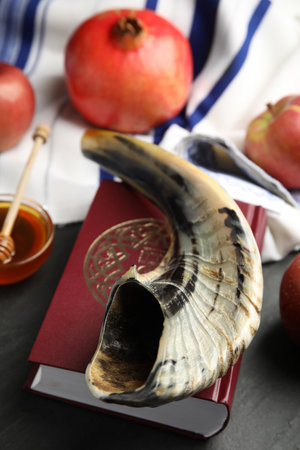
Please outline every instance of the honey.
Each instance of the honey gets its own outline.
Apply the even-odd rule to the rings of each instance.
[[[15,252],[11,260],[6,263],[0,263],[0,284],[9,284],[24,279],[36,271],[49,255],[52,247],[53,235],[53,225],[51,219],[43,208],[35,202],[27,199],[21,203],[11,236],[15,244]],[[0,198],[0,230],[2,226],[11,202]]]

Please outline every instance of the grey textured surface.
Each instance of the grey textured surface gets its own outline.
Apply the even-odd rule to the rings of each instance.
[[[292,344],[281,325],[279,313],[279,287],[283,272],[294,255],[289,255],[284,261],[264,265],[264,300],[261,326],[254,340],[244,355],[230,421],[226,429],[208,441],[200,441],[143,425],[27,393],[23,387],[30,368],[27,359],[80,227],[77,224],[57,229],[54,248],[50,258],[39,271],[30,278],[14,286],[0,286],[0,450],[21,449],[97,449],[153,449],[192,450],[196,449],[249,450],[300,450],[300,350]]]

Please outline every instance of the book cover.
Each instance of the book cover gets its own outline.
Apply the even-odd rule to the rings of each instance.
[[[101,402],[93,397],[86,386],[84,372],[97,346],[107,298],[115,278],[139,259],[139,267],[141,271],[155,267],[168,245],[168,237],[165,232],[163,216],[148,200],[125,184],[107,180],[103,180],[96,194],[76,241],[64,271],[28,359],[33,363],[33,369],[26,383],[26,388],[35,393],[41,394],[131,419],[145,422],[196,437],[208,438],[222,430],[228,422],[239,371],[241,359],[210,387],[187,399],[175,402],[155,408],[135,408]],[[263,242],[266,220],[264,208],[237,202],[251,226],[260,249]],[[99,255],[103,265],[98,268]]]

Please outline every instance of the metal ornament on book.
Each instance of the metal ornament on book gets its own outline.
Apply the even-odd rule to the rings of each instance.
[[[127,221],[110,228],[97,237],[88,250],[84,263],[84,276],[89,289],[95,299],[105,306],[106,306],[111,289],[117,279],[129,269],[132,263],[136,264],[138,273],[146,273],[156,268],[160,263],[168,250],[170,243],[170,236],[167,222],[162,219],[148,218]]]

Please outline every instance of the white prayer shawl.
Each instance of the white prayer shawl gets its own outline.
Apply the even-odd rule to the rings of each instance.
[[[36,111],[31,128],[15,148],[0,154],[0,192],[14,192],[22,170],[31,149],[33,128],[40,123],[48,123],[52,131],[50,139],[41,150],[35,162],[25,194],[44,205],[49,211],[54,222],[60,224],[83,220],[101,179],[108,175],[91,161],[83,157],[80,150],[80,142],[83,132],[92,126],[76,112],[69,99],[64,79],[64,54],[67,41],[77,26],[88,17],[105,9],[120,8],[152,9],[176,25],[191,42],[194,61],[194,79],[186,108],[175,118],[139,138],[158,143],[171,151],[175,151],[181,139],[201,134],[222,137],[242,151],[247,125],[253,117],[264,109],[267,102],[274,102],[283,96],[300,92],[300,22],[292,12],[283,6],[284,2],[263,0],[125,0],[58,0],[1,0],[0,5],[0,60],[15,64],[25,72],[33,86],[36,98]],[[263,261],[278,260],[300,245],[300,210],[282,201],[280,208],[267,207],[268,226],[263,253]],[[241,200],[247,201],[250,196],[246,194]],[[294,191],[294,198],[300,197],[298,192]]]

